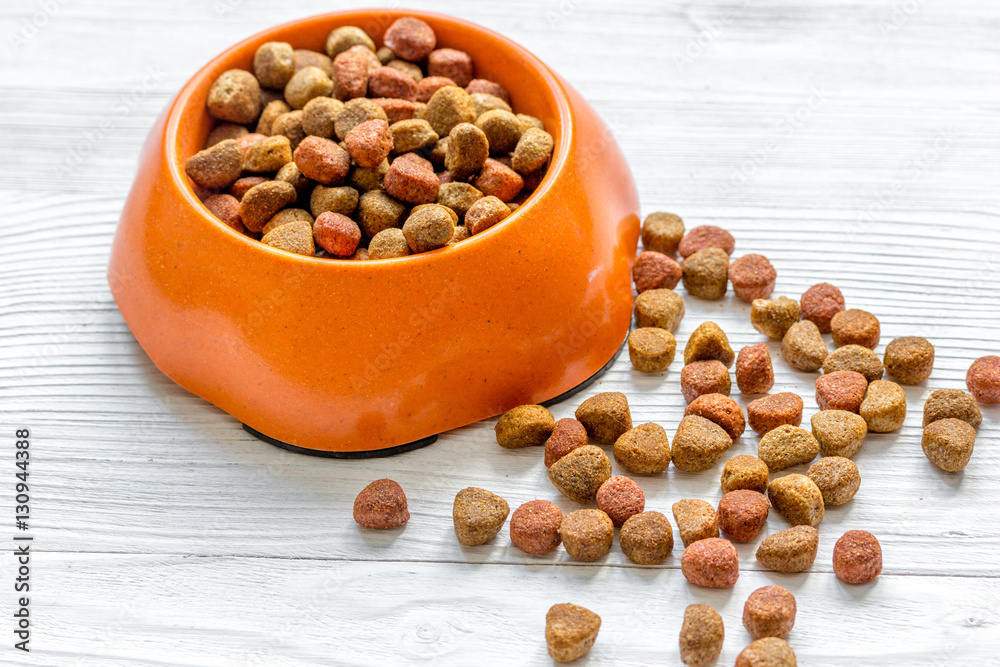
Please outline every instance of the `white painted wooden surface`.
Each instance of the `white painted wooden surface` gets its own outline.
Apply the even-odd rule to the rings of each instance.
[[[246,435],[234,420],[159,375],[133,340],[109,296],[104,276],[109,245],[146,131],[169,98],[201,63],[238,39],[280,21],[348,6],[345,2],[33,0],[0,5],[0,86],[0,254],[4,285],[0,309],[0,378],[6,458],[0,459],[3,541],[11,537],[12,429],[26,425],[32,432],[34,650],[28,657],[9,648],[14,561],[7,549],[0,559],[0,663],[43,665],[545,664],[543,614],[553,602],[574,601],[599,612],[605,621],[597,644],[583,664],[679,664],[675,642],[686,603],[712,603],[724,617],[728,633],[720,664],[730,664],[749,639],[739,620],[744,599],[756,587],[778,582],[796,593],[800,613],[790,640],[803,665],[994,665],[1000,663],[999,407],[986,408],[972,464],[960,475],[941,474],[924,459],[919,445],[921,402],[933,388],[961,386],[968,363],[984,353],[1000,354],[1000,240],[996,176],[1000,173],[1000,6],[983,0],[697,2],[558,0],[410,3],[476,20],[517,39],[570,80],[602,112],[632,163],[645,210],[675,210],[692,225],[716,223],[735,232],[738,253],[765,252],[779,270],[777,293],[796,296],[816,281],[836,282],[850,302],[881,317],[884,343],[899,335],[925,335],[938,347],[935,371],[928,383],[907,389],[911,412],[899,433],[871,436],[858,456],[863,488],[849,505],[828,510],[813,571],[790,577],[758,570],[751,545],[739,545],[744,574],[731,592],[691,588],[679,572],[680,547],[660,568],[633,567],[617,548],[599,564],[572,563],[562,550],[541,558],[525,557],[502,536],[486,547],[464,549],[452,539],[450,509],[454,493],[469,484],[490,488],[516,505],[539,496],[574,510],[548,483],[539,451],[501,451],[487,422],[446,434],[432,447],[395,458],[365,462],[316,460],[279,451]],[[672,433],[682,413],[677,363],[662,376],[640,376],[622,359],[590,392],[619,389],[630,397],[634,422],[658,421]],[[405,529],[376,535],[358,531],[350,516],[352,498],[366,482],[387,475],[407,490],[413,518]],[[830,573],[835,538],[851,527],[872,530],[882,542],[886,569],[874,585],[846,588]],[[678,343],[706,318],[720,322],[736,348],[762,339],[748,324],[748,306],[731,297],[719,303],[689,299]],[[649,508],[665,511],[681,497],[719,498],[718,467],[705,473],[640,478]],[[812,375],[789,370],[773,342],[778,390],[799,391],[813,415]],[[755,453],[756,437],[744,436],[731,453]],[[554,408],[557,417],[571,415],[581,396]],[[765,532],[787,526],[773,513]]]

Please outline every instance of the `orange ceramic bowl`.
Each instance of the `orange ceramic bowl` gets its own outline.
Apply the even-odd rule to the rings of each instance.
[[[628,333],[632,302],[630,272],[639,233],[637,192],[626,162],[606,127],[579,94],[524,48],[492,31],[452,17],[419,11],[360,10],[319,15],[266,30],[228,49],[201,69],[180,91],[152,129],[115,236],[109,268],[110,289],[128,325],[153,362],[173,380],[279,444],[332,456],[392,451],[520,405],[548,401],[585,382],[613,358]],[[338,25],[357,25],[378,42],[391,22],[404,15],[419,16],[435,29],[439,44],[471,53],[479,76],[498,81],[509,89],[515,110],[542,118],[555,140],[555,152],[543,182],[524,205],[501,224],[456,245],[406,258],[366,261],[335,260],[300,256],[273,249],[230,229],[207,212],[183,174],[184,159],[201,149],[213,124],[204,103],[215,77],[231,68],[251,69],[252,56],[261,43],[277,40],[322,51],[327,33]]]

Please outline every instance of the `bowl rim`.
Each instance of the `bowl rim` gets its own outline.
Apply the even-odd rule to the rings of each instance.
[[[525,216],[527,212],[538,206],[565,168],[574,131],[571,107],[567,94],[560,81],[548,66],[526,48],[502,34],[473,22],[444,13],[409,9],[360,8],[312,15],[272,26],[257,32],[230,46],[212,58],[184,83],[171,104],[167,116],[164,138],[164,147],[168,173],[181,192],[184,200],[214,228],[239,239],[255,251],[264,253],[277,260],[306,263],[311,266],[326,266],[331,270],[361,270],[416,261],[434,261],[458,250],[470,249],[488,242]],[[345,258],[317,257],[297,254],[271,247],[231,228],[213,215],[195,193],[192,185],[184,172],[178,144],[179,127],[199,83],[222,61],[272,33],[293,30],[301,24],[325,20],[331,21],[331,29],[344,25],[343,18],[366,14],[408,16],[452,23],[464,29],[489,35],[505,44],[519,55],[524,65],[535,69],[546,83],[554,99],[560,131],[558,141],[542,181],[519,208],[499,223],[456,244],[403,257],[356,261]]]

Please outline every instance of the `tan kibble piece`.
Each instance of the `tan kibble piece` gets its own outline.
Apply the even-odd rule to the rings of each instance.
[[[401,227],[407,214],[407,207],[393,198],[387,193],[381,190],[373,190],[363,194],[358,205],[359,210],[358,221],[363,233],[370,238],[387,229]]]
[[[860,372],[849,370],[840,370],[825,373],[817,379],[815,384],[816,388],[815,397],[818,407],[822,410],[834,409],[858,413],[867,390],[868,380]]]
[[[811,425],[813,435],[819,443],[821,455],[825,457],[842,457],[849,458],[855,455],[863,443],[868,431],[866,422],[860,415],[844,410],[822,410],[811,417]]]
[[[370,36],[363,30],[355,26],[340,26],[332,30],[327,37],[325,44],[325,49],[328,56],[332,58],[352,47],[358,45],[362,45],[374,52],[376,48],[374,43]]]
[[[480,170],[489,156],[490,147],[486,134],[472,123],[462,122],[453,127],[448,136],[449,140],[445,157],[445,167],[458,179],[464,179]]]
[[[923,421],[923,426],[942,419],[951,418],[960,419],[977,428],[982,422],[982,416],[979,406],[975,399],[970,393],[956,389],[939,389],[931,393],[924,404]]]
[[[760,588],[751,593],[745,604],[742,618],[744,626],[754,639],[769,637],[785,638],[793,628],[797,609],[794,596],[786,589],[780,586],[772,585]]]
[[[322,53],[308,49],[295,49],[293,52],[293,61],[295,72],[309,66],[314,66],[319,68],[325,72],[331,77],[333,73],[332,59]]]
[[[290,142],[293,152],[308,135],[302,124],[304,115],[301,110],[295,110],[290,112],[282,114],[273,121],[271,128],[273,137],[280,135],[288,138]]]
[[[672,510],[683,543],[686,548],[699,540],[719,537],[719,528],[718,517],[715,507],[703,500],[697,499],[685,499],[673,503]]]
[[[317,217],[325,212],[333,212],[350,217],[358,207],[359,195],[356,189],[348,186],[328,187],[318,184],[313,190],[310,197],[310,210],[313,216]],[[366,229],[362,226],[362,230]]]
[[[836,347],[854,344],[873,349],[877,346],[880,338],[880,325],[878,319],[872,314],[866,311],[858,309],[848,309],[837,313],[831,320],[831,329],[834,343]]]
[[[484,196],[472,204],[465,215],[465,225],[472,235],[478,234],[494,226],[510,215],[511,211],[503,201],[494,196]]]
[[[437,134],[426,120],[418,119],[410,119],[394,123],[389,127],[393,137],[394,151],[398,153],[404,153],[421,149],[432,145],[437,142],[439,138]]]
[[[395,59],[383,64],[386,66],[397,70],[408,76],[418,83],[424,78],[423,72],[419,65],[403,60]]]
[[[397,228],[388,228],[379,232],[372,238],[368,248],[370,259],[382,259],[404,257],[412,254],[402,230]]]
[[[795,573],[805,571],[814,563],[818,549],[818,532],[814,527],[806,525],[799,525],[771,535],[762,540],[756,552],[756,559],[765,567],[778,572],[787,573]]]
[[[314,222],[314,218],[309,212],[302,209],[293,208],[284,209],[275,214],[264,226],[261,230],[261,234],[265,235],[276,228],[289,223],[297,221],[304,221],[312,225]]]
[[[861,480],[858,468],[850,459],[839,456],[826,456],[813,463],[807,471],[807,475],[815,483],[822,493],[825,506],[835,506],[844,504],[853,498],[859,489]]]
[[[207,107],[210,115],[220,120],[245,125],[256,121],[261,111],[261,90],[257,80],[249,71],[234,69],[222,73],[215,81],[208,92]]]
[[[301,109],[312,99],[318,97],[329,97],[333,90],[333,83],[327,73],[317,67],[310,66],[296,72],[286,84],[284,93],[286,102],[294,109]]]
[[[357,165],[353,165],[348,175],[348,182],[357,189],[363,192],[367,192],[373,190],[380,190],[384,188],[384,178],[390,167],[388,160],[384,160],[376,166],[369,168],[361,167]]]
[[[771,338],[778,340],[782,340],[790,327],[799,321],[800,315],[799,303],[791,298],[782,296],[775,299],[754,299],[751,303],[751,324],[755,330]]]
[[[769,349],[765,343],[759,343],[754,345],[743,347],[737,356],[735,373],[737,385],[741,392],[745,394],[762,394],[770,391],[774,383],[774,374]]]
[[[236,140],[230,139],[218,143],[197,153],[186,160],[184,167],[186,175],[196,184],[204,188],[215,189],[227,187],[240,177],[242,166],[242,153]]]
[[[865,398],[860,407],[860,415],[865,419],[869,431],[879,433],[891,432],[902,426],[906,415],[906,395],[902,388],[894,382],[883,380],[877,380],[870,383]]]
[[[631,417],[628,402],[626,396],[619,392],[603,392],[587,399],[576,409],[575,416],[585,427],[589,436],[598,443],[610,445],[615,443],[618,438],[632,427]]]
[[[640,327],[658,327],[673,332],[684,316],[685,310],[683,298],[672,290],[663,288],[644,291],[635,298],[634,307],[634,313],[636,324]]]
[[[602,621],[599,616],[586,608],[571,604],[556,604],[546,613],[546,641],[550,657],[557,662],[570,662],[587,654],[596,640]]]
[[[788,363],[797,369],[809,372],[817,370],[823,366],[823,362],[827,358],[828,350],[819,330],[814,323],[808,320],[802,320],[789,328],[782,340],[781,350],[783,356]]]
[[[244,195],[240,202],[240,216],[245,226],[252,232],[259,232],[268,221],[279,211],[294,202],[297,196],[295,188],[290,184],[280,181],[268,181],[253,187]],[[310,226],[310,245],[312,236]]]
[[[673,362],[676,349],[676,341],[672,333],[664,329],[653,327],[642,327],[632,331],[628,337],[629,358],[634,368],[640,372],[653,373],[664,371]]]
[[[887,372],[902,384],[911,385],[920,383],[927,379],[932,372],[935,354],[933,345],[926,338],[912,336],[893,339],[886,347],[884,355],[884,365]]]
[[[803,407],[803,400],[797,395],[790,392],[782,392],[777,394],[765,396],[750,402],[747,406],[748,421],[752,429],[759,434],[763,435],[775,428],[784,425],[798,426],[801,422]]]
[[[719,248],[711,247],[700,250],[685,259],[682,265],[682,280],[685,288],[691,295],[704,299],[712,300],[723,298],[727,290],[728,280],[729,256],[725,251]]]
[[[559,535],[566,550],[573,559],[584,561],[593,561],[602,558],[609,552],[612,545],[614,530],[614,524],[605,512],[598,509],[582,509],[567,514],[563,519],[559,528]]]
[[[712,607],[702,604],[692,604],[687,607],[684,614],[684,619],[680,634],[679,642],[681,659],[684,664],[693,667],[702,667],[713,662],[721,652],[724,640],[724,625],[721,617]]]
[[[737,657],[735,667],[797,667],[797,662],[794,652],[784,639],[773,637],[766,637],[757,640],[746,647]]]
[[[566,496],[578,502],[588,503],[593,501],[600,486],[611,477],[611,463],[604,451],[595,445],[586,445],[574,449],[556,461],[549,469],[549,477],[554,486]]]
[[[716,359],[723,363],[727,368],[732,365],[735,355],[726,335],[720,327],[714,322],[704,322],[696,328],[687,341],[684,352],[684,365],[697,361]]]
[[[253,61],[253,71],[260,85],[272,89],[283,89],[294,73],[294,64],[293,49],[290,44],[283,42],[268,42],[261,45],[255,53]]]
[[[554,429],[545,442],[544,465],[548,467],[573,450],[577,448],[588,444],[588,438],[585,428],[578,420],[571,418],[564,418],[555,422]]]
[[[447,136],[455,126],[461,123],[471,123],[475,121],[476,115],[475,105],[464,89],[453,86],[444,86],[436,91],[429,100],[423,114],[423,118],[429,122],[436,133],[440,136]]]
[[[243,169],[249,172],[260,173],[277,171],[286,164],[292,161],[292,150],[288,138],[284,136],[271,136],[250,146],[243,155]]]
[[[344,103],[331,97],[321,96],[309,100],[303,108],[302,126],[308,134],[325,138],[330,138],[334,136],[336,120],[345,107]]]
[[[739,490],[753,490],[762,494],[766,493],[769,479],[769,468],[761,459],[750,455],[736,455],[727,460],[721,476],[721,485],[723,493]]]
[[[289,252],[309,256],[315,256],[315,249],[312,225],[304,221],[295,221],[274,229],[262,237],[262,243]]]
[[[371,100],[363,98],[356,98],[344,103],[343,108],[336,117],[334,123],[334,133],[339,140],[343,140],[354,127],[370,120],[382,120],[388,122],[388,117],[382,107]]]
[[[499,445],[504,448],[513,449],[544,445],[556,425],[553,415],[544,407],[539,405],[522,405],[509,410],[500,417],[495,427],[496,438]]]
[[[468,211],[477,201],[483,197],[483,193],[469,183],[455,182],[442,184],[438,189],[437,203],[452,209],[459,216],[463,218]]]
[[[503,99],[488,93],[474,93],[470,92],[470,96],[474,104],[477,118],[490,111],[497,110],[512,112],[511,106]],[[525,131],[526,127],[518,115],[515,115],[520,131],[519,135]]]
[[[822,520],[825,508],[822,493],[816,484],[807,476],[793,473],[773,480],[768,485],[768,497],[775,510],[794,526],[803,525],[815,526]]]
[[[467,239],[471,236],[468,231],[466,227],[462,225],[457,225],[455,228],[451,239],[449,240],[448,245],[453,245],[459,242]]]
[[[709,420],[695,415],[684,416],[679,423],[672,442],[671,455],[674,466],[686,472],[699,472],[715,465],[732,445],[732,440],[720,426]]]
[[[536,172],[545,166],[551,157],[554,149],[554,141],[552,136],[544,130],[533,128],[529,128],[523,132],[518,141],[511,158],[511,167],[520,174],[528,174]]]
[[[664,212],[655,212],[648,215],[644,220],[641,233],[644,250],[659,252],[668,255],[674,254],[685,232],[683,221],[679,216]]]
[[[712,393],[700,395],[685,408],[684,416],[695,415],[703,417],[722,427],[733,442],[742,435],[745,429],[746,423],[741,407],[732,399],[725,395]]]
[[[696,361],[685,366],[681,372],[680,381],[682,394],[687,402],[691,402],[701,395],[717,393],[729,396],[731,389],[731,379],[728,369],[719,360]]]
[[[777,427],[769,431],[760,438],[758,449],[758,457],[765,462],[771,471],[779,471],[795,465],[811,462],[819,453],[821,447],[815,437],[808,431],[797,426],[786,424]]]
[[[411,250],[415,253],[425,252],[445,246],[453,235],[455,224],[454,212],[447,208],[436,204],[428,204],[415,208],[405,221],[402,229]]]
[[[520,123],[515,115],[508,110],[500,109],[493,109],[478,115],[475,121],[476,127],[483,131],[488,140],[490,152],[504,154],[509,153],[515,149],[522,134]]]
[[[250,133],[245,126],[231,123],[221,123],[214,128],[209,134],[206,140],[205,149],[228,139],[238,139]]]
[[[660,512],[650,511],[633,515],[625,521],[620,531],[619,540],[623,553],[633,562],[640,565],[655,565],[660,563],[668,557],[673,547],[672,527],[667,517]]]
[[[969,462],[973,453],[976,436],[976,429],[965,421],[955,418],[946,418],[928,424],[924,429],[922,440],[922,448],[927,458],[936,466],[945,472],[957,472],[963,470]]]
[[[292,111],[291,107],[283,100],[273,100],[266,105],[259,116],[255,132],[269,136],[273,135],[273,124],[276,119],[281,116]]]
[[[622,434],[615,442],[613,452],[616,462],[629,472],[635,474],[659,474],[667,468],[671,460],[671,451],[667,434],[663,427],[654,423],[647,423],[635,427]]]
[[[508,503],[498,495],[480,488],[469,487],[456,494],[453,506],[453,520],[456,537],[461,544],[468,546],[477,546],[489,542],[502,527],[510,511]]]

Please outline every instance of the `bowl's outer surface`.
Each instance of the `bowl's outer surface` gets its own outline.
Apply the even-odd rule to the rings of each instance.
[[[316,16],[262,32],[221,54],[187,83],[151,131],[114,240],[108,280],[123,317],[150,358],[168,377],[266,435],[296,446],[327,451],[363,451],[396,446],[487,418],[517,405],[548,400],[583,382],[612,358],[629,330],[632,302],[630,272],[639,233],[637,192],[626,162],[609,131],[580,95],[521,47],[495,33],[457,19],[425,12],[370,10]],[[204,105],[211,82],[223,71],[236,67],[248,69],[257,46],[274,39],[322,51],[326,34],[336,25],[359,25],[378,40],[392,21],[403,15],[418,15],[434,27],[440,44],[469,51],[477,64],[477,75],[499,81],[509,89],[515,109],[541,117],[556,140],[556,152],[543,183],[523,207],[503,223],[453,247],[402,259],[355,262],[308,258],[277,251],[233,231],[212,217],[197,199],[183,174],[183,160],[201,148],[212,124]]]

